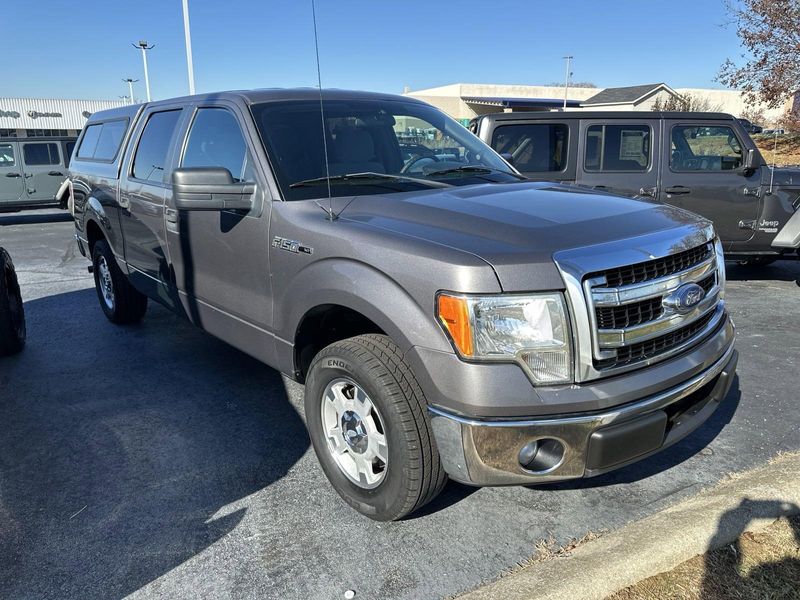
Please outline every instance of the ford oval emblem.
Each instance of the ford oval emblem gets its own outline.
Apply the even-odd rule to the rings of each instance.
[[[667,308],[679,313],[684,314],[689,312],[697,306],[704,298],[706,293],[702,287],[695,283],[688,283],[679,287],[663,299],[663,305]]]

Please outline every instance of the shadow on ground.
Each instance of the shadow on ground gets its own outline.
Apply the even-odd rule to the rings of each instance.
[[[784,260],[767,265],[741,265],[735,262],[726,262],[726,271],[727,279],[731,281],[779,281],[794,282],[800,286],[800,261]]]
[[[0,361],[0,548],[0,593],[4,597],[112,598],[125,596],[164,574],[222,538],[242,520],[246,508],[230,505],[282,478],[310,446],[302,420],[288,401],[280,374],[191,326],[157,306],[151,306],[143,325],[119,328],[102,319],[93,288],[48,297],[25,304],[29,330],[28,345],[23,354]]]
[[[4,213],[0,212],[0,227],[14,225],[41,224],[72,221],[71,213],[64,211],[59,212],[36,212]]]

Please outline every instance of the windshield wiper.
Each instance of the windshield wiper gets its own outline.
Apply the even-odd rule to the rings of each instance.
[[[451,184],[406,176],[371,172],[365,172],[361,173],[355,173],[332,176],[329,178],[324,176],[300,181],[290,184],[289,188],[296,188],[310,186],[323,185],[330,181],[331,183],[338,182],[344,182],[353,180],[357,181],[362,180],[366,181],[373,180],[378,180],[408,182],[418,183],[427,187],[437,188],[446,187],[452,187]]]
[[[513,172],[486,166],[468,165],[463,165],[463,166],[438,170],[430,171],[426,173],[428,176],[457,173],[472,173],[481,174],[500,173],[513,176],[519,179],[525,179],[524,177]]]

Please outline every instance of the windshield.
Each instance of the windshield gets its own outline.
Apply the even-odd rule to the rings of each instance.
[[[451,185],[517,181],[521,179],[506,162],[465,128],[436,109],[427,105],[399,100],[337,99],[323,102],[331,190],[332,196],[348,196],[411,191]],[[319,100],[260,103],[252,107],[253,114],[285,200],[297,200],[327,197],[327,179]]]

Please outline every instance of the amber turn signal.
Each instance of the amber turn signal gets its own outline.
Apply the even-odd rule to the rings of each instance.
[[[471,327],[469,315],[469,311],[466,298],[460,297],[452,296],[441,294],[438,299],[438,315],[441,322],[447,330],[460,353],[464,356],[472,356],[474,352]]]

